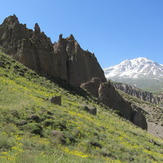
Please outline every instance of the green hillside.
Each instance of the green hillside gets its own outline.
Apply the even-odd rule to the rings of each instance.
[[[34,72],[4,54],[0,53],[0,162],[3,163],[13,162],[20,163],[49,163],[56,162],[77,163],[124,162],[163,162],[163,140],[155,138],[129,122],[121,118],[113,111],[103,105],[80,89],[76,89],[66,84],[62,81],[58,79],[53,79],[55,82],[50,81],[45,78],[41,77]],[[62,97],[62,105],[55,105],[50,102],[48,98],[58,95]],[[93,106],[97,108],[97,115],[93,115],[84,110],[84,105],[91,107]],[[56,134],[51,134],[55,132]]]

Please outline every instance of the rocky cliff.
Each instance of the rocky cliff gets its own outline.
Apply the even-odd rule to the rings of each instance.
[[[101,102],[113,109],[118,111],[120,115],[133,123],[138,126],[144,129],[147,129],[147,124],[145,116],[145,111],[139,107],[136,106],[124,100],[122,96],[116,91],[113,85],[109,82],[101,82],[101,80],[97,78],[92,78],[92,80],[85,83],[81,84],[81,88],[82,88],[99,99]]]
[[[52,44],[51,40],[41,31],[39,26],[36,22],[34,29],[34,31],[27,28],[26,29],[26,25],[20,24],[17,17],[14,15],[5,19],[3,23],[0,26],[0,46],[3,51],[22,63],[28,67],[45,76],[50,76],[52,77],[57,76],[65,80],[71,84],[75,86],[79,86],[80,84],[89,80],[93,77],[99,77],[102,81],[106,81],[103,71],[98,63],[96,58],[93,54],[88,51],[84,51],[72,35],[65,39],[60,34],[59,41],[56,43]]]
[[[126,93],[136,97],[142,100],[147,101],[154,104],[159,104],[161,100],[161,97],[157,96],[155,96],[151,93],[149,92],[143,91],[133,86],[131,86],[127,84],[122,83],[112,82],[112,84],[115,88],[120,90]]]

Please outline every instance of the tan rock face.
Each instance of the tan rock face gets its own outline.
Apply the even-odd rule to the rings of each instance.
[[[91,94],[95,97],[98,98],[99,96],[98,90],[100,86],[101,82],[102,81],[98,78],[95,78],[95,77],[91,79],[92,80],[85,83],[82,83],[80,86],[81,88],[85,90]]]
[[[45,35],[42,31],[40,34],[39,26],[35,24],[35,31],[30,30],[26,28],[26,25],[21,24],[20,25],[16,16],[13,16],[6,18],[2,24],[0,26],[0,45],[5,52],[25,65],[34,70],[38,72],[46,73],[49,68],[49,64],[51,67],[51,62],[52,62],[51,58],[50,58],[53,52],[53,47],[51,42],[49,38],[45,36]],[[48,67],[47,63],[49,63]]]
[[[99,94],[99,99],[105,104],[111,108],[115,110],[118,110],[121,116],[132,122],[134,124],[142,128],[143,129],[147,129],[147,124],[146,119],[141,108],[139,108],[124,100],[122,96],[118,95],[120,94],[118,93],[110,82],[106,82],[108,83],[102,83],[99,88],[98,90]]]
[[[147,129],[147,124],[145,116],[143,115],[143,111],[142,109],[130,104],[130,103],[124,100],[115,89],[111,83],[109,82],[101,82],[100,79],[94,78],[92,80],[82,84],[81,83],[81,87],[91,94],[96,97],[103,103],[113,109],[119,111],[119,114],[124,118],[125,118],[143,129]]]
[[[48,76],[46,75],[53,77],[57,76],[65,80],[71,84],[75,86],[80,86],[80,84],[89,80],[93,77],[99,77],[102,81],[106,81],[103,71],[100,66],[95,56],[91,53],[83,50],[71,34],[67,39],[63,39],[61,34],[57,43],[52,44],[51,40],[42,32],[38,24],[36,22],[34,29],[36,30],[30,30],[26,28],[26,25],[20,24],[17,17],[15,15],[7,18],[4,21],[0,26],[0,47],[8,54],[12,56],[19,61],[28,67],[43,75]]]
[[[106,81],[103,71],[100,66],[95,56],[91,53],[82,49],[78,43],[74,38],[73,35],[71,35],[67,38],[65,39],[64,40],[60,34],[60,38],[58,42],[54,44],[54,53],[58,55],[57,56],[61,57],[61,60],[63,60],[59,65],[63,64],[63,65],[60,70],[61,70],[61,74],[63,74],[63,77],[61,78],[65,78],[70,84],[77,86],[80,86],[80,84],[88,81],[91,80],[92,77],[97,77],[101,79],[102,81]]]

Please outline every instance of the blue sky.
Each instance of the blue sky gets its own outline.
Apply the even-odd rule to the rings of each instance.
[[[105,68],[117,64],[126,59],[131,59],[139,57],[146,57],[159,63],[163,64],[163,0],[30,0],[26,1],[18,0],[6,0],[1,2],[0,9],[0,23],[2,23],[4,19],[10,15],[16,14],[20,22],[27,25],[28,28],[33,28],[36,21],[40,26],[42,31],[43,31],[50,37],[53,42],[58,40],[58,36],[62,33],[63,37],[67,37],[72,33],[83,49],[93,52],[97,58],[102,68]]]

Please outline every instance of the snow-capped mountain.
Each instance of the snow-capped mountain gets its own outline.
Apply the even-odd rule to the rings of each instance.
[[[153,61],[143,57],[141,57],[139,58],[130,60],[126,60],[117,65],[104,69],[105,77],[114,81],[124,83],[135,86],[142,89],[150,91],[163,91],[163,64],[159,64]]]
[[[157,63],[153,61],[143,57],[141,57],[139,58],[130,60],[126,60],[115,66],[104,69],[104,71],[106,78],[110,79],[115,78],[150,78],[162,78],[163,76],[163,65]]]

